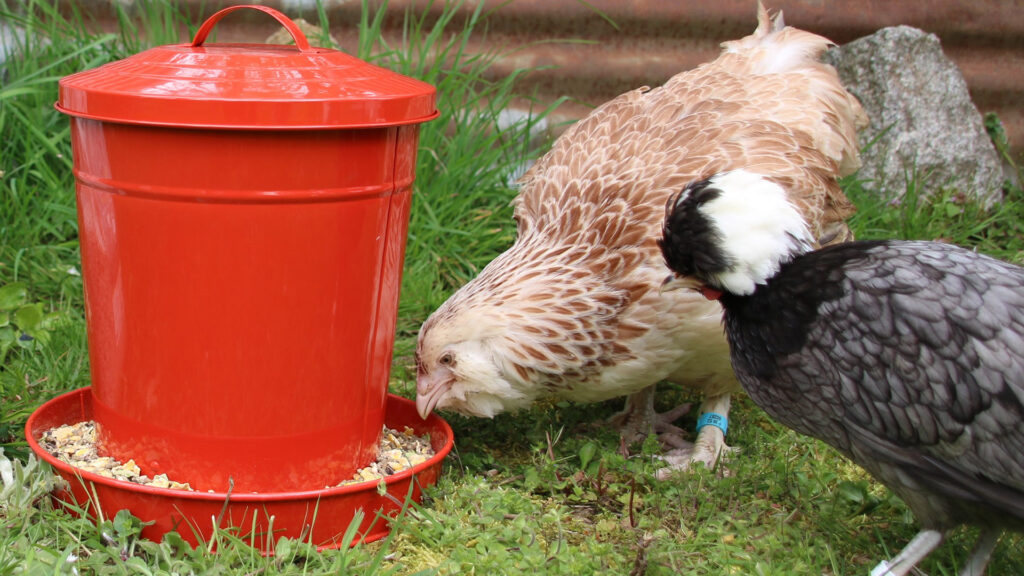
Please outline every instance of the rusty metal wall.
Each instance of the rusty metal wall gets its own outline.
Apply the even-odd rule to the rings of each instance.
[[[589,107],[639,85],[658,85],[678,71],[691,68],[717,55],[719,42],[749,34],[756,24],[754,0],[515,0],[468,0],[459,13],[466,16],[480,3],[493,12],[487,28],[487,47],[502,46],[517,49],[494,70],[497,75],[525,66],[551,66],[528,77],[522,88],[548,102],[565,95],[573,99],[559,108],[556,119],[571,120],[585,114]],[[945,52],[963,71],[976,105],[983,112],[995,111],[1006,125],[1017,159],[1024,159],[1024,0],[767,0],[768,7],[783,9],[787,24],[817,32],[841,44],[888,26],[910,25],[939,35]],[[347,49],[355,49],[357,39],[354,32],[360,9],[359,0],[324,0],[333,35]],[[278,28],[272,20],[256,13],[225,21],[219,34],[222,41],[260,41]],[[402,12],[407,9],[427,10],[429,0],[391,0],[385,35],[399,37]],[[268,0],[259,2],[316,22],[316,0]],[[241,1],[181,0],[196,22],[221,7]],[[83,0],[102,19],[109,18],[111,0]],[[587,42],[551,42],[555,39],[575,39]],[[440,9],[436,6],[428,9],[435,15]]]

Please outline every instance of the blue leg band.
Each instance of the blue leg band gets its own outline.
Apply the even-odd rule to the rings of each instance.
[[[723,433],[724,436],[727,432],[728,426],[728,421],[727,417],[717,413],[709,412],[701,415],[698,419],[696,427],[698,434],[702,428],[709,425],[719,428]]]

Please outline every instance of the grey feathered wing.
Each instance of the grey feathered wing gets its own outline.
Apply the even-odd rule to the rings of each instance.
[[[916,491],[923,490],[966,502],[986,502],[1024,521],[1024,292],[1024,270],[953,246],[931,243],[876,244],[871,247],[843,246],[823,251],[826,266],[799,265],[785,280],[792,298],[806,286],[826,297],[790,314],[803,346],[782,339],[774,367],[741,362],[737,372],[751,396],[777,419],[799,431],[831,443],[882,480],[908,502],[923,524],[947,522],[960,511],[915,510]],[[774,391],[758,386],[754,371],[782,383]],[[863,250],[863,257],[848,258],[856,250]]]

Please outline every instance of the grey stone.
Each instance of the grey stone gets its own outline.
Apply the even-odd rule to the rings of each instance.
[[[965,80],[956,65],[946,57],[936,36],[908,26],[898,26],[884,29],[829,51],[825,59],[837,68],[842,82],[861,102],[870,119],[870,126],[860,133],[862,148],[867,144],[859,177],[873,181],[867,186],[883,193],[901,195],[909,177],[925,178],[923,193],[930,194],[942,189],[953,189],[989,204],[1002,198],[1003,173],[999,156],[984,128],[982,116],[972,102]]]

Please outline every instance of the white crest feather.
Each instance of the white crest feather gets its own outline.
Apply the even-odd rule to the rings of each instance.
[[[699,209],[715,226],[721,235],[722,243],[721,248],[732,264],[729,271],[718,275],[715,279],[721,288],[738,295],[752,294],[757,284],[762,284],[777,273],[781,265],[812,249],[814,240],[800,211],[788,200],[785,190],[779,185],[763,176],[742,169],[716,175],[710,179],[711,186],[722,191],[718,197],[703,204]]]

